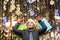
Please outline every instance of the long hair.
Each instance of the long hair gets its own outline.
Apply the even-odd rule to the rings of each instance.
[[[35,30],[35,24],[33,22],[33,27]],[[26,25],[27,27],[29,23],[27,21]],[[28,30],[28,27],[27,28]]]

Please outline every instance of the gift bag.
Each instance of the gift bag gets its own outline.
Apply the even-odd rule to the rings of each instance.
[[[42,26],[40,22],[38,22],[39,29],[40,27],[42,30]]]
[[[26,28],[26,24],[22,23],[20,24],[19,25],[17,29],[18,30],[25,30]],[[14,37],[21,37],[21,35],[19,35],[15,33],[14,32]]]
[[[33,20],[35,21],[35,29],[38,29],[36,30],[40,29],[38,25],[38,21],[37,20]]]
[[[47,28],[46,32],[50,30],[51,28],[52,30],[52,27],[44,17],[41,21],[43,21]]]
[[[41,20],[42,19],[38,16],[37,18],[36,16],[37,23],[39,28],[42,28],[42,26],[40,22]]]
[[[23,23],[19,25],[18,30],[25,30],[26,28],[26,24]]]

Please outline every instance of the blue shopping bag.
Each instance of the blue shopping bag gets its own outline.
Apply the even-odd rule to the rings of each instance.
[[[44,18],[40,21],[43,21],[47,28],[46,32],[50,30],[51,28],[52,30],[52,27],[48,22],[46,19],[47,18]]]
[[[41,30],[42,28],[42,26],[40,22],[38,22],[38,25]]]

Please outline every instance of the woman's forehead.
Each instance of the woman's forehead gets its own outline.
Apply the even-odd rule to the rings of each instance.
[[[29,22],[27,23],[32,23],[35,24],[33,22]]]

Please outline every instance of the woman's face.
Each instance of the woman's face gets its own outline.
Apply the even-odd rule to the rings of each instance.
[[[33,28],[34,27],[34,23],[32,22],[28,22],[27,27],[28,28]]]

